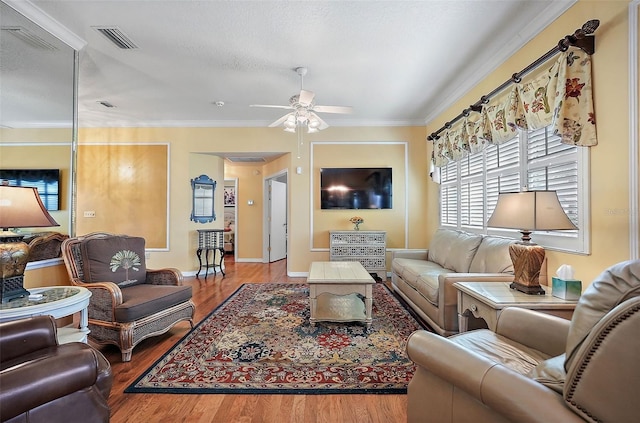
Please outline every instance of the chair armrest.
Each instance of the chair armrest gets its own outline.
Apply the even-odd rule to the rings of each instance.
[[[51,401],[89,387],[95,384],[97,377],[97,358],[94,351],[86,349],[76,351],[72,353],[52,356],[18,365],[0,372],[0,415],[5,421]]]
[[[56,324],[54,318],[48,315],[22,319],[6,322],[0,324],[0,359],[5,362],[38,350],[58,345]]]
[[[584,422],[565,406],[561,395],[541,384],[466,349],[441,336],[425,331],[416,331],[408,338],[407,349],[408,357],[427,371],[457,388],[461,389],[481,403],[488,406],[511,421],[534,423],[565,422]]]
[[[88,289],[91,293],[90,303],[88,309],[88,318],[97,320],[111,322],[115,322],[115,308],[123,303],[123,297],[122,292],[119,286],[112,282],[100,282],[82,283],[75,284]]]
[[[395,258],[403,258],[419,260],[428,260],[428,250],[412,249],[410,250],[396,250],[392,251],[392,260]]]
[[[165,268],[163,269],[147,269],[146,282],[147,283],[155,285],[173,285],[177,286],[182,285],[183,281],[183,276],[181,272],[177,269],[173,268]]]
[[[556,356],[565,352],[568,333],[571,321],[562,318],[522,308],[514,307],[507,307],[501,313],[498,319],[496,333],[527,346],[552,356]]]

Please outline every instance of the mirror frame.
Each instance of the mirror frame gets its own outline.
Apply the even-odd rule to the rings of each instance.
[[[217,183],[206,175],[203,174],[191,180],[192,192],[192,211],[190,219],[198,223],[208,223],[216,220],[215,209],[215,190]]]

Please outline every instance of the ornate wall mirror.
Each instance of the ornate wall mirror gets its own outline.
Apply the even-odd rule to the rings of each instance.
[[[216,185],[216,181],[214,181],[206,175],[200,175],[200,176],[191,180],[193,198],[191,220],[200,223],[206,223],[216,220],[216,217],[214,209],[214,196]]]

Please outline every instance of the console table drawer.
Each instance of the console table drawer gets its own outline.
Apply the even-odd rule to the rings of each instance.
[[[370,273],[376,273],[380,279],[386,280],[386,231],[353,231],[330,231],[330,261],[358,261]]]

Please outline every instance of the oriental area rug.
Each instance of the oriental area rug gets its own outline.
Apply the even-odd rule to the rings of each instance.
[[[416,367],[406,356],[405,347],[408,336],[422,327],[383,284],[373,285],[373,323],[368,331],[363,323],[340,323],[318,322],[314,327],[309,324],[309,292],[307,284],[286,284],[267,283],[243,285],[126,389],[126,393],[230,394],[322,394],[371,393],[379,394],[404,393]]]

